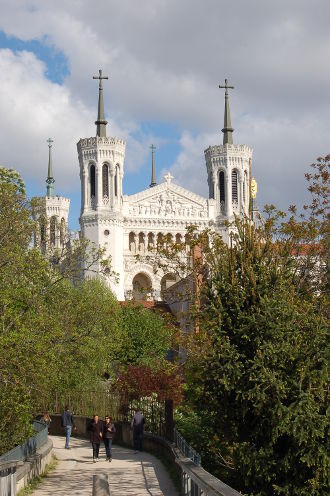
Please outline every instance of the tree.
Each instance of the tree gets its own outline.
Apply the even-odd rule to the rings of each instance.
[[[31,240],[36,227],[31,214],[34,206],[27,200],[23,181],[15,171],[0,167],[0,372],[0,453],[24,440],[31,432],[31,419],[52,396],[55,390],[67,388],[74,390],[90,387],[100,380],[108,364],[112,340],[118,329],[119,306],[110,290],[99,281],[79,282],[82,264],[88,267],[90,263],[102,262],[102,251],[95,248],[90,249],[84,241],[75,243],[67,247],[55,263],[44,257],[40,251],[32,247]]]
[[[307,176],[312,199],[302,216],[297,214],[295,207],[291,207],[288,216],[271,206],[266,208],[265,224],[257,229],[246,219],[237,219],[232,227],[231,246],[225,245],[219,236],[210,232],[191,235],[192,246],[198,245],[204,254],[195,268],[190,264],[190,278],[200,282],[196,302],[192,309],[193,318],[199,322],[199,333],[190,335],[186,344],[187,410],[194,425],[203,432],[202,438],[190,432],[192,442],[202,453],[204,466],[242,492],[254,496],[277,495],[326,495],[329,483],[329,468],[326,441],[327,429],[328,353],[329,305],[328,251],[329,245],[329,170],[330,155],[313,165],[314,172]],[[176,247],[171,247],[168,254],[173,257]]]
[[[128,302],[121,306],[121,330],[118,341],[114,343],[113,361],[123,366],[132,365],[148,365],[152,367],[165,362],[166,356],[173,343],[173,338],[176,331],[161,315],[144,307],[140,304],[133,302]]]

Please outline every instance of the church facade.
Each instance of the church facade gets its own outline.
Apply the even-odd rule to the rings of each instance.
[[[156,184],[155,176],[153,148],[152,146],[152,177],[150,188],[132,195],[124,195],[123,182],[126,144],[123,139],[107,136],[103,98],[102,71],[99,71],[99,88],[98,117],[96,123],[96,136],[80,139],[77,145],[80,171],[81,189],[81,211],[80,218],[81,234],[90,241],[105,248],[105,255],[111,258],[111,264],[118,278],[108,277],[108,283],[119,301],[130,298],[134,292],[147,288],[155,299],[162,299],[162,292],[176,281],[175,276],[165,270],[155,272],[147,257],[161,241],[169,238],[174,241],[184,243],[187,235],[186,227],[193,224],[199,229],[210,228],[217,231],[228,241],[227,221],[232,221],[235,215],[249,214],[252,149],[245,145],[233,145],[227,79],[225,83],[225,106],[223,136],[223,144],[208,147],[205,151],[206,173],[209,190],[208,199],[200,196],[176,184],[170,174],[166,175],[162,183]]]

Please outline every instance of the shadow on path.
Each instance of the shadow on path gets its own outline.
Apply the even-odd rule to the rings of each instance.
[[[59,461],[55,471],[50,474],[33,494],[35,496],[65,496],[69,495],[78,496],[92,496],[92,488],[93,474],[107,474],[109,482],[111,496],[177,496],[178,494],[166,470],[160,461],[150,454],[144,452],[135,454],[133,450],[126,448],[114,446],[112,452],[114,460],[110,463],[105,461],[105,452],[103,444],[101,445],[99,462],[93,464],[91,444],[87,441],[71,437],[70,444],[71,450],[64,450],[64,437],[56,436],[51,436],[54,446],[54,453]]]

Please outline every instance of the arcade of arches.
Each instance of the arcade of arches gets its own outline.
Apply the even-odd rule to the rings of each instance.
[[[147,274],[140,272],[135,275],[132,282],[133,292],[133,299],[139,301],[146,300],[148,301],[153,299],[153,290],[151,278]],[[169,273],[164,275],[161,280],[161,295],[174,284],[178,281],[178,277],[174,274]]]
[[[136,232],[130,231],[128,238],[128,248],[131,254],[143,254],[149,252],[151,252],[155,249],[161,247],[165,248],[169,244],[185,244],[187,254],[189,251],[189,235],[184,235],[180,233],[146,232]]]

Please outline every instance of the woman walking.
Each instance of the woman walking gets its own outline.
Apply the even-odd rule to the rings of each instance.
[[[99,459],[99,450],[101,441],[103,434],[103,422],[99,420],[99,416],[95,414],[93,417],[93,420],[89,423],[88,430],[90,433],[90,440],[92,444],[93,452],[93,461],[94,463],[98,461]]]
[[[112,444],[113,436],[116,431],[115,425],[113,424],[110,416],[106,416],[104,425],[103,430],[103,439],[106,451],[106,460],[110,462],[112,461]]]

